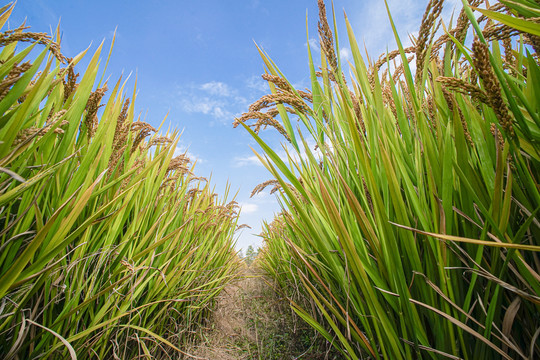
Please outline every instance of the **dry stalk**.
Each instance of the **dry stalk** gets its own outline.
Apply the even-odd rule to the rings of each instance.
[[[192,188],[186,192],[186,198],[188,202],[192,202],[197,196],[199,194],[203,191],[197,188]]]
[[[204,177],[201,177],[191,176],[188,178],[188,182],[196,181],[203,182],[208,182],[208,179]]]
[[[153,146],[157,146],[165,144],[170,144],[174,141],[173,140],[165,136],[157,136],[159,137],[152,138],[147,145],[147,148],[149,148]]]
[[[404,72],[404,64],[402,63],[400,63],[398,67],[397,67],[392,75],[392,79],[394,83],[397,83],[400,77]],[[407,58],[408,63],[410,63],[414,58],[414,56],[411,56]]]
[[[276,104],[288,104],[297,110],[306,113],[309,109],[305,102],[300,98],[292,93],[281,92],[274,94],[269,94],[262,97],[251,105],[250,104],[249,111],[252,112],[259,111],[262,109],[270,107]]]
[[[265,73],[266,74],[262,74],[262,78],[267,81],[270,82],[274,83],[277,87],[285,92],[293,92],[292,86],[289,84],[287,80],[278,76]]]
[[[372,67],[371,66],[372,70],[369,74],[375,74],[373,73],[378,72],[382,65],[394,59],[401,54],[399,50],[394,50],[388,53],[381,54],[378,59]],[[403,49],[403,50],[405,54],[414,53],[417,49],[413,46]]]
[[[258,134],[261,128],[266,129],[267,126],[270,126],[274,128],[281,134],[290,142],[291,140],[285,129],[283,127],[274,117],[278,115],[277,108],[276,111],[269,111],[265,113],[256,111],[252,111],[245,113],[239,118],[235,118],[233,123],[233,127],[236,128],[240,124],[252,119],[257,119],[256,123],[248,126],[252,127],[254,132]]]
[[[456,25],[453,29],[449,30],[449,34],[455,37],[459,42],[463,43],[467,33],[469,26],[469,20],[464,8],[460,12]],[[432,49],[432,54],[436,54],[439,50],[450,38],[448,34],[444,33],[435,41]],[[484,0],[473,0],[469,1],[469,5],[475,7],[481,4]]]
[[[166,177],[160,186],[160,191],[162,195],[163,197],[168,189],[171,193],[175,190],[177,181],[180,177],[182,175],[178,174],[174,174],[176,175]]]

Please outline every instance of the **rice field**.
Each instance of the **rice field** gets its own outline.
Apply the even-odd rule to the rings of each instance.
[[[82,53],[69,60],[59,50],[58,40],[41,33],[32,33],[21,27],[1,33],[0,74],[0,219],[2,226],[0,237],[0,353],[4,359],[59,358],[168,358],[181,356],[184,343],[190,339],[223,287],[236,276],[240,262],[233,247],[233,234],[237,226],[237,204],[225,194],[217,196],[209,182],[194,175],[194,170],[185,154],[173,156],[179,137],[178,131],[152,127],[133,114],[137,88],[128,89],[123,79],[104,81],[100,64],[104,54],[103,43],[93,54]],[[91,57],[84,74],[74,73],[74,66],[84,57]],[[0,11],[0,26],[4,26],[14,6],[5,6]],[[34,59],[28,54],[37,48],[39,53]]]
[[[287,293],[295,312],[329,341],[348,359],[501,359],[531,359],[540,355],[540,263],[538,258],[540,231],[538,212],[540,208],[540,121],[539,104],[540,3],[527,0],[503,1],[490,5],[482,1],[463,1],[465,7],[452,19],[440,19],[443,0],[430,0],[412,46],[404,47],[389,10],[388,17],[394,29],[396,49],[373,59],[362,55],[362,50],[345,15],[348,42],[354,61],[346,64],[340,57],[335,11],[328,13],[323,0],[319,0],[320,69],[309,48],[310,91],[295,89],[266,52],[260,51],[271,93],[257,101],[234,123],[250,133],[263,150],[257,154],[274,178],[260,186],[254,192],[271,185],[279,194],[283,212],[265,226],[265,245],[259,262]],[[285,159],[266,143],[260,130],[268,127],[281,133],[288,153]]]
[[[395,38],[395,49],[375,58],[364,53],[347,19],[337,20],[335,11],[318,0],[321,59],[308,50],[311,89],[296,89],[264,50],[259,49],[270,91],[233,122],[233,126],[249,133],[261,148],[256,154],[273,178],[254,189],[253,195],[271,185],[278,197],[283,212],[264,225],[264,245],[253,265],[262,268],[286,297],[295,313],[345,359],[530,359],[540,356],[540,216],[540,4],[535,0],[488,2],[463,0],[464,8],[451,19],[440,19],[444,0],[429,0],[418,33],[406,47],[387,7]],[[200,177],[187,155],[176,153],[180,132],[147,124],[135,111],[137,88],[124,79],[105,79],[105,72],[115,43],[67,58],[60,49],[60,28],[52,35],[31,32],[23,26],[10,30],[4,29],[14,5],[0,7],[0,278],[0,353],[5,359],[64,358],[74,359],[191,358],[185,350],[206,322],[222,290],[239,278],[243,264],[233,248],[239,208],[228,187],[224,194],[216,194],[210,180]],[[353,62],[340,58],[337,22],[345,21]],[[265,142],[263,129],[281,133],[286,157]],[[76,64],[89,63],[83,72],[76,73]]]

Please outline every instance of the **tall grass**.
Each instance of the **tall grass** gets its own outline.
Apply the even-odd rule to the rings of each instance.
[[[29,33],[20,28],[0,34],[0,220],[3,224],[0,231],[0,352],[5,359],[38,358],[169,358],[182,356],[182,346],[206,314],[214,298],[235,275],[239,263],[233,248],[233,234],[237,224],[236,203],[217,199],[209,183],[193,175],[189,160],[185,155],[173,155],[180,137],[177,131],[167,131],[165,136],[159,136],[155,128],[135,117],[136,88],[130,97],[125,82],[108,83],[98,77],[102,43],[92,56],[83,75],[75,74],[74,67],[88,51],[67,60],[61,53],[58,43],[41,33]],[[5,6],[0,11],[0,28],[6,22],[14,6]],[[29,55],[41,47],[38,55]]]
[[[453,26],[438,23],[444,1],[430,0],[413,46],[404,48],[388,11],[398,48],[374,62],[364,61],[350,24],[345,18],[353,63],[345,64],[340,57],[336,27],[330,28],[323,0],[319,0],[321,71],[317,71],[309,48],[310,92],[295,90],[265,52],[260,50],[267,72],[264,76],[273,92],[252,105],[235,123],[250,132],[264,151],[257,155],[272,174],[279,190],[283,212],[264,228],[263,266],[291,296],[292,308],[349,359],[371,358],[378,359],[447,358],[456,359],[533,358],[539,356],[540,312],[539,210],[540,206],[540,88],[538,2],[526,0],[502,1],[474,14],[481,1],[465,2]],[[284,159],[257,134],[263,126],[275,127],[288,140]],[[292,295],[298,292],[312,304],[305,306]]]

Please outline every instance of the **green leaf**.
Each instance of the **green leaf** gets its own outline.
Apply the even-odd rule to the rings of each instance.
[[[520,31],[531,34],[536,36],[540,36],[540,28],[537,23],[533,22],[533,21],[517,18],[513,16],[504,14],[498,12],[472,7],[474,10],[478,11],[484,15],[489,18],[500,22]]]

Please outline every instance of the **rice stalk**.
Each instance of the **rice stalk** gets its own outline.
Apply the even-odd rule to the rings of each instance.
[[[208,181],[192,175],[193,169],[185,155],[173,157],[179,138],[177,130],[164,134],[134,116],[136,89],[128,96],[125,81],[107,85],[96,81],[102,46],[98,47],[81,77],[74,71],[85,52],[63,62],[59,45],[43,34],[28,33],[22,28],[0,34],[0,115],[0,220],[3,224],[0,231],[0,352],[6,359],[27,358],[133,358],[140,355],[139,349],[157,358],[183,358],[182,349],[209,312],[214,300],[227,283],[236,277],[239,262],[233,248],[238,216],[234,203],[215,196]],[[3,7],[0,18],[6,20],[12,8]],[[32,51],[42,45],[47,46],[36,55]]]
[[[353,79],[345,80],[331,54],[339,54],[325,18],[318,19],[324,56],[318,73],[309,52],[313,102],[304,103],[310,107],[297,113],[303,127],[293,132],[286,112],[279,112],[281,125],[293,145],[282,159],[247,122],[239,122],[256,140],[265,156],[257,154],[274,178],[256,187],[255,193],[265,186],[278,186],[282,213],[265,226],[261,265],[289,297],[292,309],[348,359],[462,358],[466,359],[531,358],[540,353],[537,343],[540,288],[538,258],[540,232],[538,179],[540,161],[538,99],[540,76],[538,58],[528,54],[523,39],[515,36],[535,27],[539,4],[523,0],[491,5],[487,10],[477,8],[483,2],[475,1],[460,11],[456,25],[435,38],[442,2],[429,1],[415,47],[403,48],[390,14],[398,49],[382,55],[372,66],[366,66],[350,24],[346,21],[350,47],[354,60],[352,67]],[[273,95],[277,90],[297,94],[266,54],[261,52]],[[467,40],[467,32],[472,28],[474,40]],[[307,143],[316,142],[317,154]],[[410,67],[415,60],[416,74]]]

